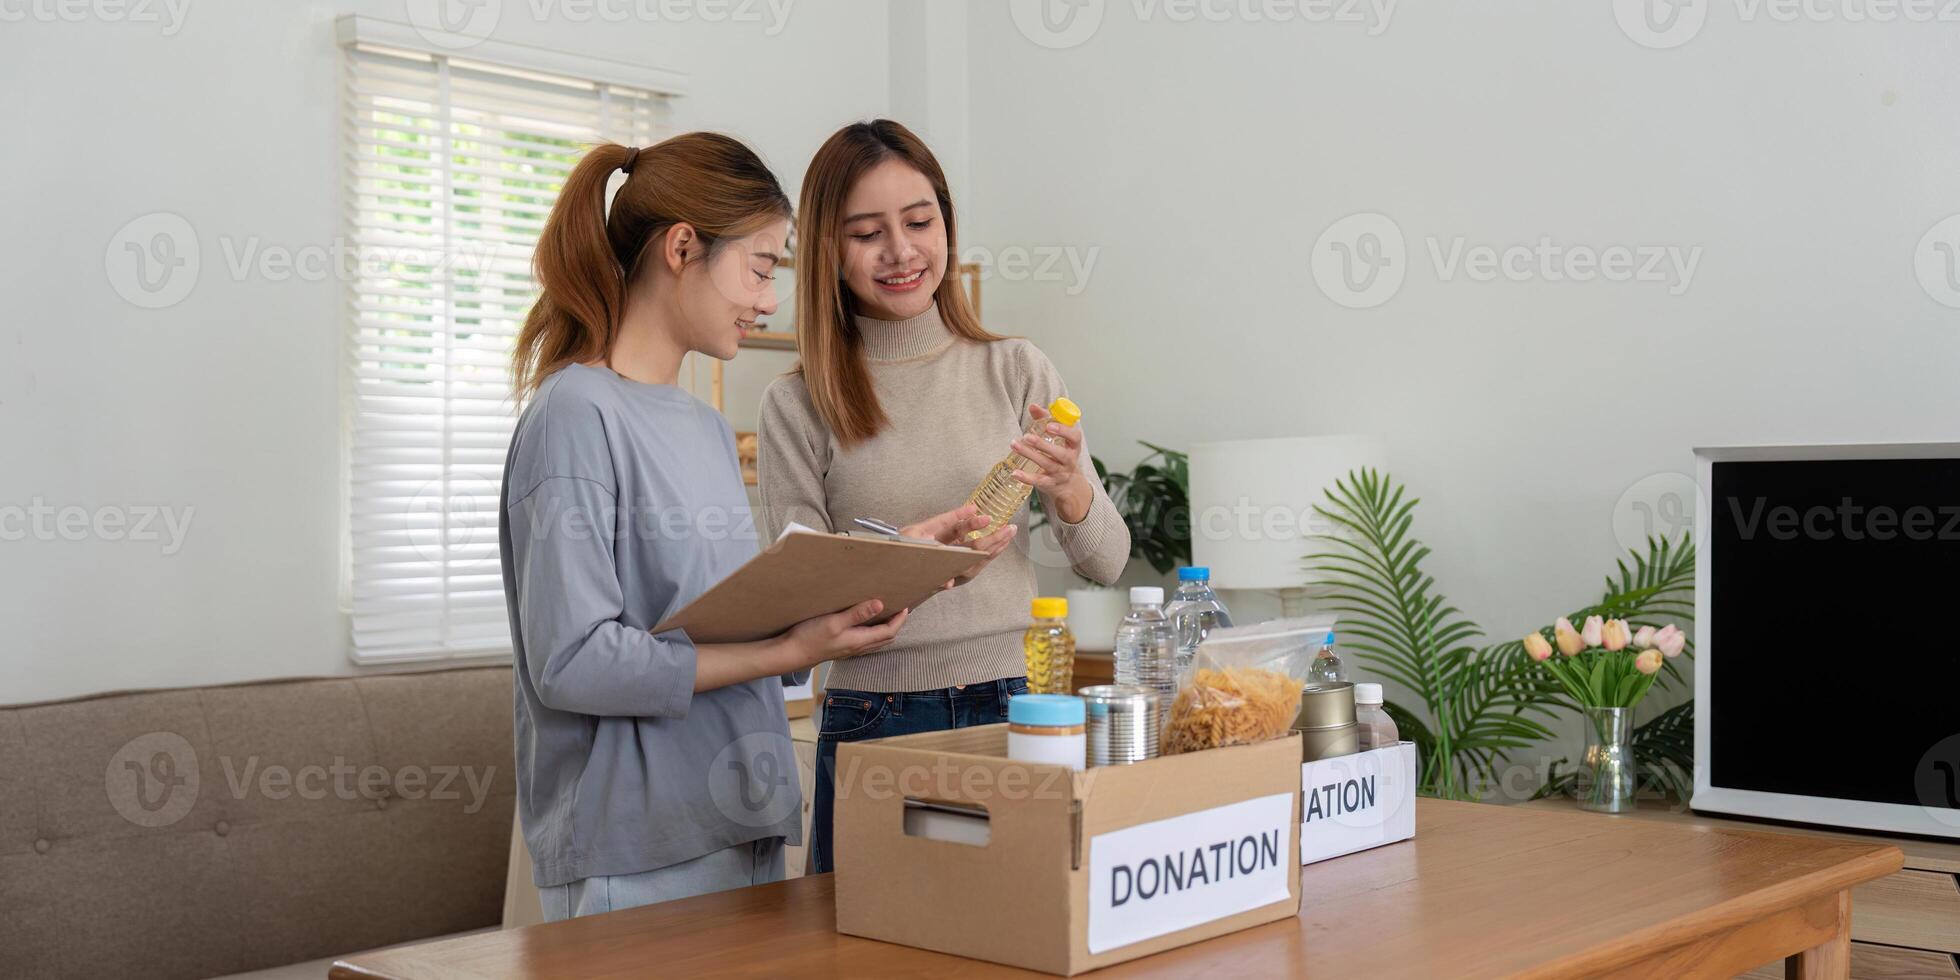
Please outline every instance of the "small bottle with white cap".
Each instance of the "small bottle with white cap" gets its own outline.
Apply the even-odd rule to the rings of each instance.
[[[1164,597],[1162,588],[1142,586],[1130,589],[1131,609],[1119,625],[1114,642],[1115,678],[1116,684],[1148,687],[1163,693],[1166,706],[1176,694],[1177,676],[1177,652],[1173,627],[1161,609]]]
[[[1359,729],[1359,747],[1361,751],[1394,746],[1399,742],[1399,731],[1394,721],[1383,708],[1383,690],[1381,684],[1364,682],[1354,684],[1354,697],[1356,708],[1356,723]]]

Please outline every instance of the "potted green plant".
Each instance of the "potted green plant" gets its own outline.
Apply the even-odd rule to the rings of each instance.
[[[1326,491],[1328,506],[1316,508],[1338,531],[1321,538],[1322,551],[1306,556],[1310,569],[1330,582],[1326,608],[1342,615],[1342,639],[1361,665],[1409,690],[1420,703],[1384,705],[1404,738],[1417,743],[1422,793],[1450,798],[1476,799],[1495,789],[1510,754],[1557,738],[1550,726],[1580,702],[1546,663],[1545,649],[1524,639],[1486,645],[1480,628],[1446,600],[1423,565],[1431,550],[1411,533],[1418,500],[1385,473],[1367,469],[1353,472]],[[1630,623],[1636,631],[1628,642],[1636,651],[1659,647],[1661,684],[1681,677],[1667,650],[1685,651],[1689,645],[1681,632],[1647,634],[1642,620],[1692,615],[1695,554],[1689,535],[1677,540],[1653,539],[1621,560],[1598,602],[1568,615],[1566,623],[1600,617],[1600,647],[1607,617]],[[1691,701],[1663,713],[1632,730],[1628,747],[1642,788],[1666,789],[1685,799],[1693,767]],[[1552,778],[1542,792],[1577,790],[1577,776],[1552,763]],[[1649,679],[1636,657],[1610,665]]]

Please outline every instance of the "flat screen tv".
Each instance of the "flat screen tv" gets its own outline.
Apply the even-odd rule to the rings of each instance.
[[[1698,450],[1695,772],[1694,810],[1840,827],[1960,838],[1960,444],[1724,448]]]

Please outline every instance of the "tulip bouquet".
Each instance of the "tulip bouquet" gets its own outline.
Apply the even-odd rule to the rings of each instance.
[[[1634,632],[1622,619],[1605,620],[1594,614],[1578,629],[1562,616],[1551,630],[1551,642],[1540,632],[1531,634],[1522,641],[1526,655],[1549,670],[1581,710],[1587,722],[1585,748],[1573,780],[1580,808],[1604,812],[1624,812],[1634,807],[1638,765],[1631,747],[1632,710],[1647,694],[1668,660],[1684,651],[1687,637],[1673,624],[1658,629],[1647,625]]]
[[[1644,698],[1666,661],[1682,653],[1687,637],[1675,626],[1644,626],[1635,631],[1622,619],[1604,620],[1598,615],[1588,617],[1578,629],[1565,617],[1558,618],[1549,641],[1541,630],[1523,638],[1525,654],[1548,669],[1577,704],[1585,708],[1634,707]]]

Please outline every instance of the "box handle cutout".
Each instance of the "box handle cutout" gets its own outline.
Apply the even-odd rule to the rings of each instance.
[[[986,847],[990,840],[990,817],[985,808],[978,805],[948,803],[907,797],[904,801],[903,830],[908,836],[978,847]]]

